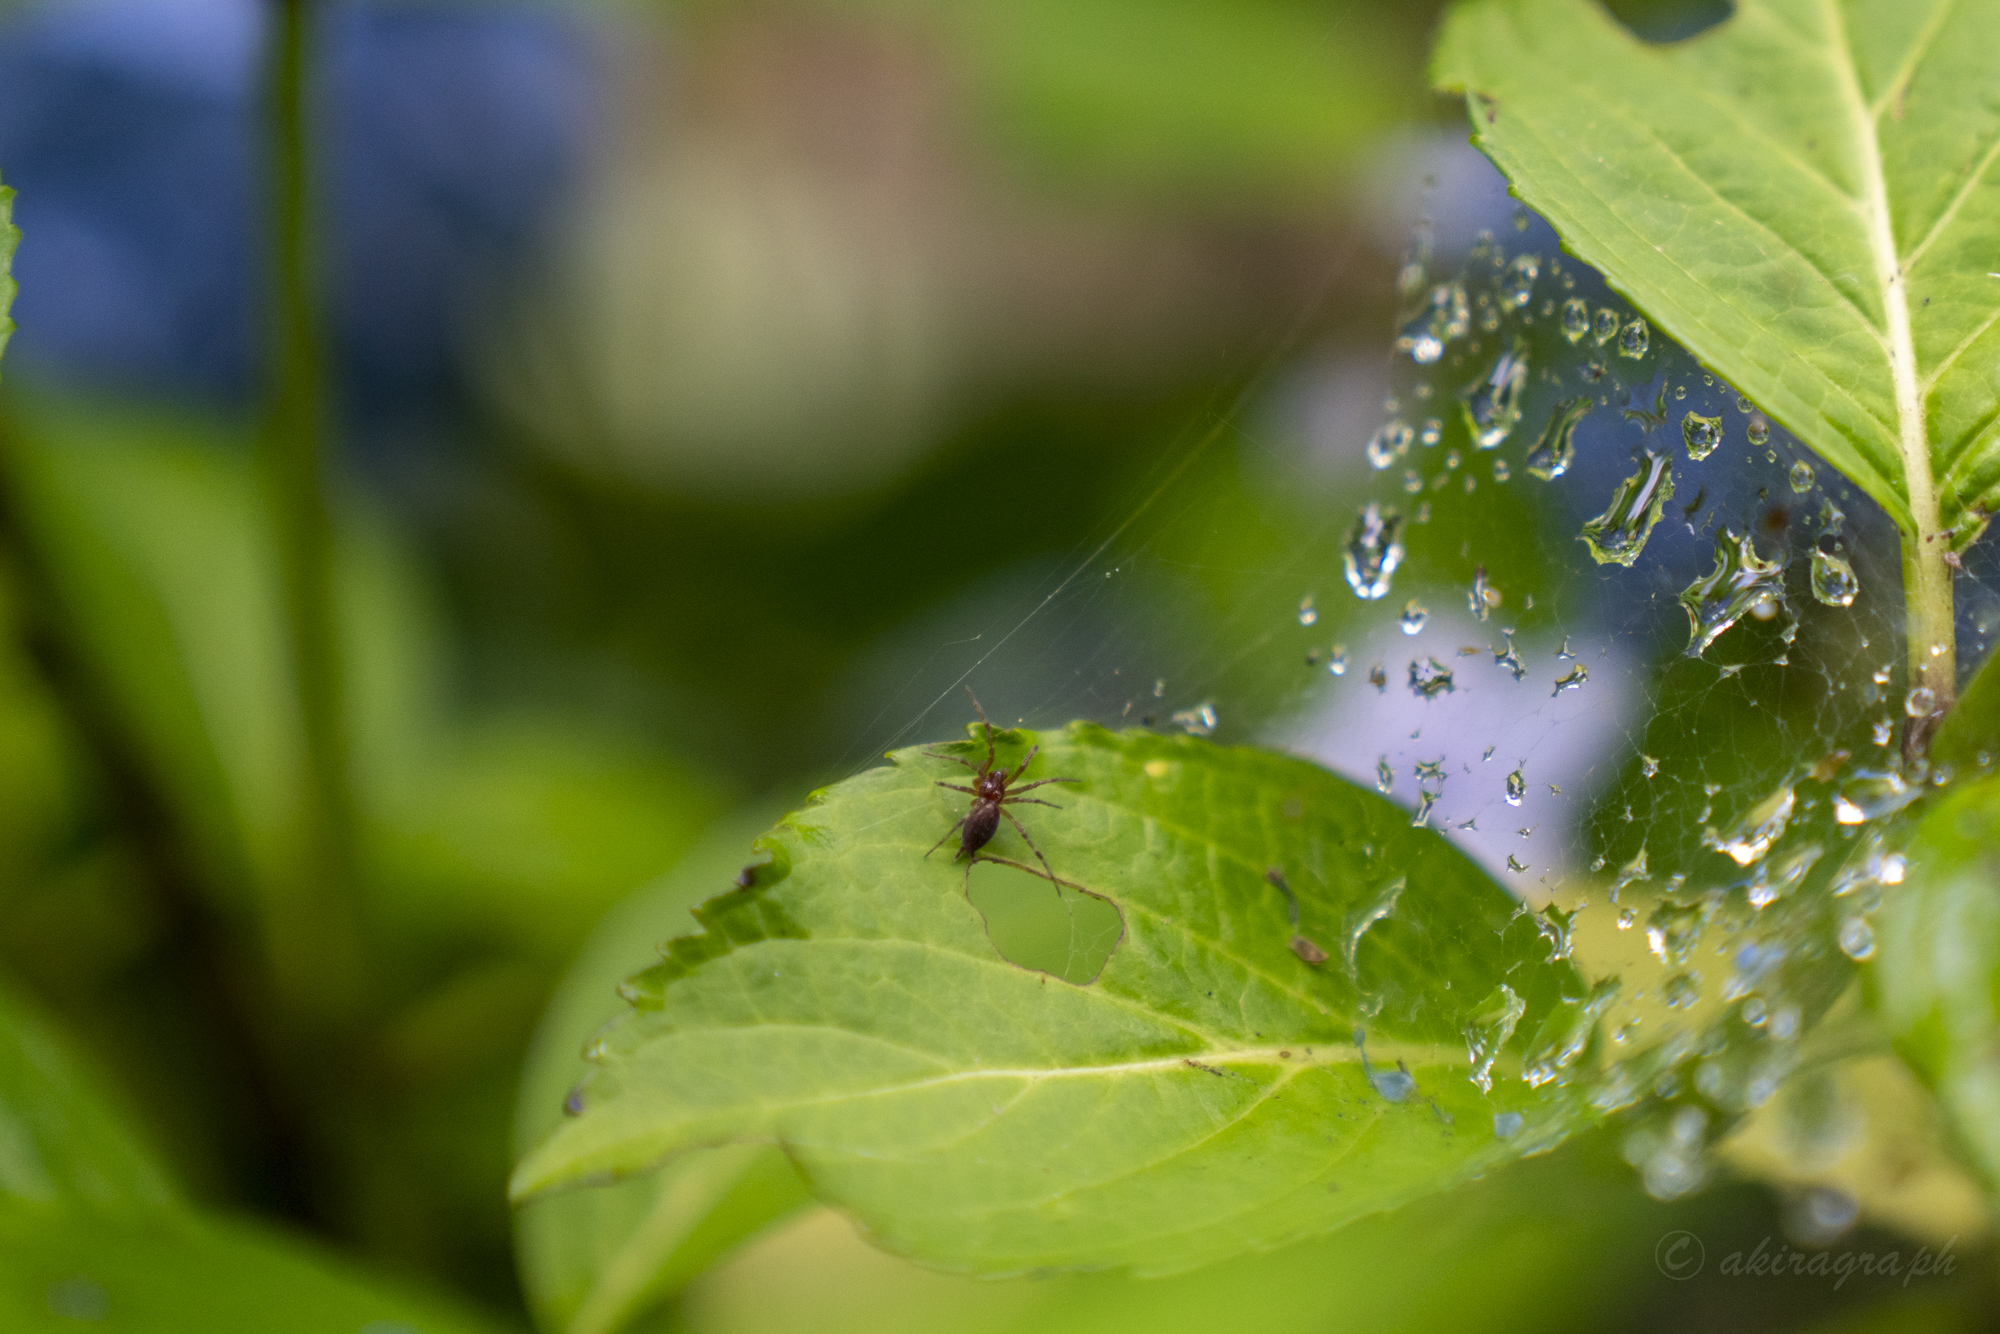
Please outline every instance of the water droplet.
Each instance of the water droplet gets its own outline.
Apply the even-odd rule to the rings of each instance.
[[[1760,910],[1789,892],[1801,882],[1812,866],[1822,855],[1823,849],[1817,843],[1808,843],[1781,858],[1761,864],[1757,873],[1745,887],[1747,899],[1752,907]]]
[[[1431,814],[1440,794],[1422,789],[1418,791],[1418,803],[1410,822],[1412,828],[1427,828]]]
[[[1415,437],[1414,429],[1399,418],[1393,418],[1380,427],[1366,445],[1365,452],[1372,467],[1377,470],[1386,469],[1398,458],[1405,454]]]
[[[1789,474],[1789,480],[1792,491],[1796,494],[1806,494],[1811,490],[1815,479],[1814,471],[1808,462],[1802,459],[1793,464]]]
[[[1671,1008],[1679,1009],[1689,1007],[1698,999],[1700,992],[1698,976],[1690,973],[1679,973],[1669,978],[1662,988],[1662,999]]]
[[[1434,657],[1429,657],[1422,664],[1414,660],[1409,664],[1409,685],[1412,693],[1426,700],[1433,699],[1439,694],[1452,692],[1455,688],[1452,670]]]
[[[1568,690],[1577,689],[1588,680],[1588,668],[1581,663],[1577,663],[1564,675],[1555,680],[1552,697]]]
[[[1484,565],[1476,566],[1468,598],[1469,609],[1479,621],[1487,621],[1492,609],[1502,602],[1500,593],[1490,585]]]
[[[1874,744],[1880,747],[1886,747],[1891,743],[1892,735],[1892,726],[1886,718],[1878,720],[1871,725],[1871,739]]]
[[[1522,1130],[1524,1123],[1523,1115],[1518,1112],[1498,1112],[1493,1115],[1493,1126],[1495,1137],[1504,1140],[1513,1138]]]
[[[1617,902],[1621,893],[1631,886],[1645,881],[1650,878],[1648,867],[1648,850],[1643,845],[1634,857],[1621,868],[1614,879],[1609,891],[1609,896],[1612,902]]]
[[[1592,408],[1591,398],[1584,396],[1558,403],[1551,420],[1538,441],[1525,456],[1524,465],[1531,475],[1548,482],[1562,476],[1569,470],[1575,456],[1574,437],[1575,429]]]
[[[1332,649],[1329,656],[1327,667],[1330,674],[1337,677],[1345,675],[1348,665],[1348,657],[1343,645],[1335,644]]]
[[[1641,755],[1643,776],[1650,778],[1658,774],[1660,761],[1654,757]]]
[[[1787,783],[1748,811],[1730,835],[1713,843],[1714,849],[1729,855],[1739,866],[1748,866],[1762,859],[1785,830],[1796,805],[1794,789]]]
[[[1904,707],[1905,712],[1910,718],[1917,719],[1927,717],[1936,710],[1936,697],[1933,691],[1927,687],[1918,686],[1911,689],[1905,696]]]
[[[1637,470],[1616,488],[1604,512],[1584,525],[1580,535],[1597,563],[1615,563],[1629,567],[1641,553],[1673,493],[1673,478],[1668,455],[1648,453]]]
[[[1560,328],[1565,338],[1572,344],[1579,342],[1590,330],[1590,317],[1586,304],[1579,298],[1568,298],[1561,307]]]
[[[1843,921],[1838,930],[1837,941],[1842,952],[1852,959],[1862,961],[1869,959],[1875,951],[1875,942],[1872,930],[1867,921],[1859,917],[1850,917]]]
[[[1409,353],[1415,362],[1428,365],[1436,362],[1451,342],[1466,335],[1471,329],[1471,313],[1465,290],[1460,283],[1435,286],[1429,297],[1424,310],[1407,325],[1397,341],[1398,349]]]
[[[1524,873],[1530,869],[1528,864],[1521,863],[1514,854],[1509,853],[1506,858],[1506,863],[1509,869],[1518,873]]]
[[[1348,976],[1353,979],[1357,974],[1357,953],[1363,937],[1376,924],[1386,918],[1393,912],[1406,884],[1405,878],[1399,876],[1384,885],[1369,903],[1349,914],[1345,922],[1342,943],[1343,966]]]
[[[1356,596],[1365,600],[1381,599],[1389,590],[1393,575],[1404,554],[1400,537],[1402,518],[1393,511],[1384,514],[1372,501],[1361,512],[1346,542],[1344,552],[1345,576]]]
[[[1609,342],[1619,331],[1621,320],[1617,312],[1609,308],[1600,308],[1595,314],[1592,325],[1592,334],[1596,343],[1601,346]]]
[[[1218,723],[1217,713],[1211,704],[1205,702],[1193,708],[1174,712],[1170,720],[1191,735],[1200,736],[1209,736],[1217,729]]]
[[[1506,776],[1505,783],[1505,799],[1510,806],[1518,807],[1522,805],[1526,790],[1525,778],[1521,770],[1517,769]]]
[[[1368,677],[1369,684],[1373,686],[1380,692],[1386,692],[1387,677],[1386,672],[1382,664],[1378,663],[1371,666]]]
[[[1317,622],[1318,615],[1314,605],[1313,595],[1308,594],[1300,601],[1298,615],[1299,624],[1310,627]]]
[[[1502,308],[1508,310],[1519,310],[1532,300],[1534,285],[1540,273],[1540,261],[1536,255],[1522,254],[1515,257],[1508,266],[1502,281],[1499,297]]]
[[[1842,541],[1829,531],[1819,537],[1812,553],[1810,568],[1810,584],[1816,600],[1828,606],[1846,607],[1851,605],[1858,594],[1858,579],[1844,553]]]
[[[1464,1029],[1471,1072],[1468,1078],[1483,1092],[1489,1092],[1492,1084],[1491,1068],[1505,1044],[1509,1041],[1526,1009],[1525,1002],[1507,985],[1501,984],[1476,1008],[1472,1020]]]
[[[1844,825],[1857,825],[1895,813],[1915,800],[1921,793],[1917,787],[1906,782],[1898,771],[1858,771],[1841,788],[1834,800],[1835,822]]]
[[[1508,669],[1516,681],[1522,680],[1526,672],[1526,667],[1512,641],[1511,632],[1507,630],[1504,650],[1494,650],[1495,663]]]
[[[1631,928],[1637,920],[1637,909],[1628,906],[1620,909],[1616,921],[1617,930],[1625,930]]]
[[[1709,911],[1705,901],[1690,902],[1669,896],[1659,902],[1649,917],[1647,931],[1648,948],[1663,962],[1679,968],[1691,956],[1707,923]]]
[[[1442,423],[1436,418],[1426,419],[1419,433],[1418,438],[1420,445],[1427,448],[1436,446],[1441,438]]]
[[[1556,1079],[1583,1054],[1601,1016],[1615,1000],[1621,984],[1617,977],[1600,979],[1581,1000],[1565,998],[1564,1006],[1552,1011],[1543,1022],[1526,1057],[1523,1077],[1533,1087]],[[1559,957],[1567,957],[1568,924],[1574,913],[1564,914],[1552,907],[1535,917],[1546,939],[1551,917],[1564,942]]]
[[[1405,635],[1413,636],[1421,632],[1427,622],[1429,613],[1419,600],[1413,598],[1407,602],[1399,620],[1400,627]]]
[[[1758,558],[1751,535],[1739,536],[1727,527],[1717,536],[1714,568],[1684,589],[1679,599],[1690,619],[1690,639],[1685,656],[1699,657],[1746,612],[1761,620],[1771,620],[1781,612],[1794,624],[1784,592],[1782,565]]]
[[[1386,794],[1393,788],[1395,773],[1386,756],[1381,756],[1378,761],[1376,772],[1376,784],[1378,791]]]
[[[1644,318],[1634,318],[1619,334],[1618,349],[1621,356],[1632,359],[1643,358],[1647,353],[1649,346],[1649,328]]]
[[[1520,421],[1529,368],[1525,343],[1517,337],[1510,348],[1497,356],[1488,371],[1472,384],[1463,396],[1463,412],[1473,444],[1480,449],[1492,449],[1502,443]]]
[[[1691,411],[1685,414],[1682,423],[1682,434],[1687,453],[1690,459],[1697,461],[1705,459],[1718,447],[1722,439],[1721,417],[1717,416],[1703,416]]]
[[[1768,421],[1760,415],[1752,417],[1746,428],[1746,432],[1749,443],[1754,447],[1761,447],[1768,441],[1770,433],[1770,426]]]
[[[1491,469],[1493,480],[1497,483],[1504,483],[1511,479],[1511,469],[1505,459],[1495,459]],[[1472,479],[1468,477],[1467,482],[1469,491]]]

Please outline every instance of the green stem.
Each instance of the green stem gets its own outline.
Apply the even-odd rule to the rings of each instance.
[[[1943,559],[1950,547],[1934,521],[1920,536],[1906,536],[1903,544],[1909,688],[1930,690],[1933,703],[1928,712],[1907,718],[1903,748],[1908,758],[1927,753],[1931,738],[1956,696],[1956,661],[1953,593],[1950,568]]]
[[[270,399],[259,442],[260,462],[288,620],[289,646],[305,752],[300,842],[285,884],[274,887],[267,926],[276,982],[298,1009],[330,1022],[351,1011],[359,982],[357,931],[352,918],[353,822],[333,570],[333,535],[324,491],[325,443],[330,426],[316,267],[313,263],[308,104],[313,0],[275,0],[267,67],[272,307]]]

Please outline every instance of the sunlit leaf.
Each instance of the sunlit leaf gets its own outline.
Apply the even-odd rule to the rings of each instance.
[[[1923,819],[1909,845],[1903,883],[1887,893],[1876,934],[1879,1004],[1903,1055],[1933,1087],[1990,1187],[2000,1182],[2000,994],[2000,780],[1987,777],[1948,795]]]
[[[1574,249],[1687,348],[1864,488],[1907,532],[1955,530],[1954,544],[1968,543],[2000,500],[2000,384],[1990,372],[2000,347],[2000,281],[1989,273],[2000,250],[2000,98],[2000,8],[1938,0],[1740,0],[1732,17],[1693,39],[1669,46],[1646,45],[1590,0],[1477,0],[1454,9],[1435,54],[1434,82],[1467,93],[1477,142]]]
[[[1560,1077],[1537,1092],[1517,1075],[1531,1046],[1557,1075],[1583,1052],[1590,1026],[1573,1005],[1585,989],[1531,917],[1434,831],[1412,828],[1410,814],[1313,766],[1277,755],[1079,724],[1048,737],[1028,776],[1080,779],[1037,791],[1062,807],[1015,806],[1064,886],[1029,872],[1035,855],[1007,824],[986,851],[1019,863],[966,865],[925,853],[967,808],[965,797],[933,786],[966,770],[916,750],[827,790],[760,844],[766,860],[697,914],[705,928],[625,988],[636,1008],[601,1040],[597,1068],[571,1100],[580,1111],[518,1169],[516,1196],[637,1173],[684,1149],[727,1142],[780,1142],[821,1198],[846,1208],[887,1248],[944,1266],[993,1273],[1096,1264],[1165,1272],[1310,1234],[1438,1190],[1561,1136],[1571,1123]],[[1506,1051],[1489,1095],[1469,1078],[1468,1028]],[[1033,736],[1005,732],[1002,757],[1018,763]]]

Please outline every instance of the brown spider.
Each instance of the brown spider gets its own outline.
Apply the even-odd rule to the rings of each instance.
[[[992,724],[968,686],[967,693],[985,726],[988,752],[984,763],[976,766],[962,758],[928,748],[924,753],[960,764],[976,773],[972,787],[940,781],[936,785],[971,795],[974,799],[969,812],[952,826],[926,854],[927,858],[962,829],[961,843],[954,859],[978,860],[978,852],[992,839],[1003,816],[1014,826],[1054,883],[1061,884],[1044,856],[1018,820],[1003,807],[1013,804],[1037,804],[1063,809],[1042,799],[1023,797],[1015,794],[1053,783],[1077,783],[1082,780],[1065,777],[1046,778],[1017,788],[1012,787],[1039,752],[1039,745],[1033,747],[1011,773],[1003,766],[996,770]]]

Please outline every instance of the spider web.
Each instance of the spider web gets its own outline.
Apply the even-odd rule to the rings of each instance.
[[[1464,246],[1445,244],[1468,217],[1422,226],[1400,279],[1403,325],[1366,358],[1295,349],[1273,355],[1244,397],[1186,425],[1117,525],[1095,542],[914,632],[899,664],[928,703],[884,744],[947,733],[969,681],[997,723],[1139,725],[1288,750],[1385,793],[1482,863],[1590,977],[1623,980],[1603,990],[1601,1056],[1574,1071],[1519,1071],[1517,1078],[1585,1078],[1601,1108],[1650,1107],[1627,1146],[1655,1194],[1679,1195],[1704,1179],[1703,1143],[1732,1116],[1766,1101],[1801,1060],[1802,1039],[1873,949],[1869,916],[1899,872],[1894,815],[1937,775],[1906,767],[1898,748],[1907,688],[1898,534],[1874,503],[1615,296],[1539,219],[1517,209]],[[2000,624],[1990,553],[1975,547],[1959,580],[1961,672],[1979,663]],[[1632,501],[1649,477],[1672,489],[1647,523],[1586,525]],[[1370,597],[1369,515],[1397,533],[1386,589]],[[1104,942],[1072,941],[1068,971],[1095,973],[1074,961]],[[1464,148],[1454,169],[1499,179]],[[1563,467],[1556,424],[1574,419]]]

